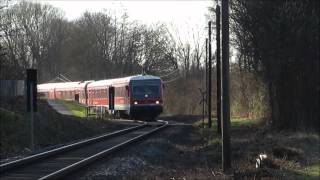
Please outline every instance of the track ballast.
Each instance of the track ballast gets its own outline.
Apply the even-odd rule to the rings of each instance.
[[[62,178],[70,173],[74,172],[80,168],[88,165],[94,161],[119,150],[137,141],[147,138],[152,134],[166,127],[168,123],[161,121],[162,122],[145,124],[112,133],[87,140],[56,149],[36,155],[12,162],[0,165],[0,180],[27,179],[55,179]]]

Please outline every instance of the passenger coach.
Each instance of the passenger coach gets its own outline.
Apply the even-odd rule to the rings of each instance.
[[[38,85],[38,92],[40,93],[49,99],[55,99],[74,100],[91,108],[95,108],[97,112],[113,114],[123,117],[127,117],[139,119],[152,119],[158,116],[163,110],[163,85],[161,80],[158,76],[144,75],[139,75],[114,79],[94,81],[77,82],[57,83],[42,84]]]

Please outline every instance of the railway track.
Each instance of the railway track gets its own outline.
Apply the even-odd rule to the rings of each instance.
[[[79,142],[48,151],[11,162],[0,165],[0,180],[35,179],[43,180],[52,179],[60,179],[73,172],[75,172],[79,169],[86,166],[99,159],[126,147],[131,144],[140,140],[142,140],[148,137],[154,133],[168,126],[168,122],[164,121],[159,121],[156,123],[147,123],[111,133]]]

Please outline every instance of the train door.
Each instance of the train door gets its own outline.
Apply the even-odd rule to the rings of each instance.
[[[77,94],[79,93],[75,94],[75,101],[78,102],[79,102],[79,94]]]
[[[109,87],[109,110],[114,110],[115,98],[115,88],[113,87]]]
[[[129,85],[127,85],[125,86],[126,92],[125,98],[126,96],[125,100],[125,104],[130,104],[130,90]]]

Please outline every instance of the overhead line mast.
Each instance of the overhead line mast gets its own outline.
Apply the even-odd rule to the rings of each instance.
[[[211,128],[212,123],[211,114],[212,110],[211,112],[211,93],[212,95],[211,91],[212,87],[211,78],[212,80],[211,76],[212,66],[211,49],[211,22],[210,20],[208,24],[209,26],[208,32],[209,40],[208,38],[209,42],[208,44],[209,46],[209,52],[208,67],[209,65],[208,70],[208,128]]]
[[[231,160],[230,139],[229,129],[230,123],[230,114],[229,91],[229,1],[227,0],[222,0],[222,162],[223,170],[224,172],[228,172],[231,168]]]

